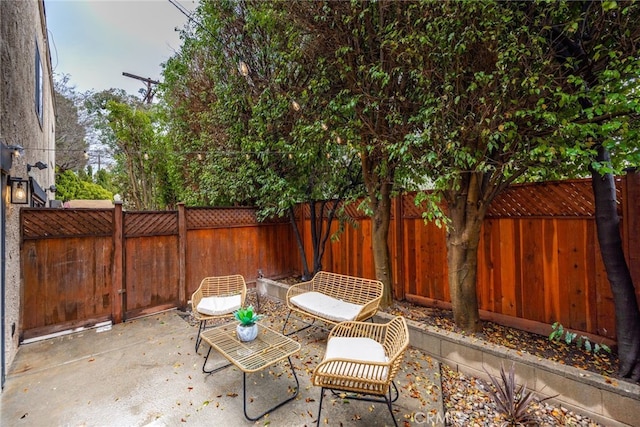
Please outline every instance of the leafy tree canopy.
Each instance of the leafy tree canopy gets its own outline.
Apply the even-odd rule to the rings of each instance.
[[[92,113],[104,145],[108,147],[110,155],[115,163],[111,168],[111,186],[122,196],[125,207],[130,209],[147,210],[163,208],[175,205],[176,201],[171,184],[167,178],[168,158],[165,135],[162,118],[155,106],[142,103],[135,98],[127,95],[120,91],[111,90],[95,94],[87,100],[88,109]]]
[[[84,154],[88,148],[88,143],[86,139],[88,123],[87,115],[83,107],[83,96],[77,93],[74,87],[69,86],[69,77],[64,75],[55,79],[54,85],[56,108],[56,166],[60,171],[70,170],[77,171],[83,169],[87,163]]]
[[[67,170],[58,174],[56,181],[56,199],[64,201],[75,200],[113,200],[113,193],[95,183],[85,181],[79,178],[77,174],[70,170]]]

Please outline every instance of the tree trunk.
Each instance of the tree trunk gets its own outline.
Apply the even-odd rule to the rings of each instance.
[[[304,247],[298,226],[295,216],[294,208],[290,206],[289,210],[289,217],[290,223],[293,229],[298,249],[301,259],[303,270],[302,280],[306,281],[310,280],[312,276],[310,275]]]
[[[317,209],[316,202],[317,201],[313,200],[309,202],[310,212],[310,226],[312,249],[312,273],[314,274],[318,271],[316,268],[317,254],[317,250],[319,239],[318,235],[319,231],[318,226],[318,214]],[[322,221],[322,217],[323,213],[321,208],[320,213],[320,221]]]
[[[140,195],[138,187],[138,183],[136,177],[133,164],[129,153],[125,152],[126,156],[126,160],[127,172],[130,188],[128,192],[129,203],[131,204],[134,210],[142,210],[142,203],[140,199]]]
[[[468,173],[461,176],[458,188],[445,194],[450,222],[446,235],[448,274],[450,293],[455,324],[467,332],[475,332],[483,330],[480,322],[476,280],[477,276],[478,249],[482,224],[489,201],[483,199],[481,190],[483,175],[479,173]]]
[[[619,374],[634,381],[640,381],[640,313],[631,276],[624,255],[617,211],[616,189],[613,175],[609,173],[601,174],[591,167],[592,179],[592,186],[594,194],[597,232],[600,250],[612,291],[615,309],[619,365]],[[596,161],[606,164],[610,162],[609,151],[599,144]]]
[[[389,306],[392,302],[393,298],[392,293],[392,286],[391,263],[388,245],[388,235],[391,213],[391,200],[389,194],[387,193],[381,196],[376,205],[372,219],[372,245],[374,262],[376,275],[376,279],[380,281],[384,284],[384,290],[381,302],[382,307]]]
[[[392,288],[391,262],[388,245],[388,233],[390,225],[391,211],[391,193],[394,171],[392,167],[388,168],[386,176],[379,176],[375,168],[376,158],[363,153],[362,158],[362,165],[363,177],[368,196],[369,204],[372,211],[372,246],[376,279],[382,282],[384,287],[381,303],[382,307],[389,306],[393,301]]]
[[[322,256],[323,252],[322,243],[325,232],[324,230],[325,212],[326,201],[317,202],[313,201],[310,202],[311,212],[311,230],[313,253],[313,273],[316,273],[322,269]]]
[[[458,205],[448,206],[451,222],[446,236],[448,271],[448,276],[454,320],[457,326],[468,332],[475,332],[483,330],[480,320],[477,293],[476,288],[478,247],[483,218],[476,214],[467,213],[465,204]]]
[[[331,234],[331,227],[336,211],[341,199],[332,199],[334,200],[321,202],[320,215],[320,219],[318,223],[317,242],[314,241],[314,272],[322,271],[322,262],[327,242]]]

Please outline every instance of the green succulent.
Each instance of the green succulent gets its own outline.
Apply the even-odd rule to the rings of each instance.
[[[234,312],[234,316],[242,325],[246,326],[250,326],[254,324],[264,316],[255,313],[252,304],[244,308],[241,308]]]

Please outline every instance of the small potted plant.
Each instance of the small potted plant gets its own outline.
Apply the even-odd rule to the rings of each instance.
[[[239,340],[244,342],[251,341],[257,337],[258,331],[258,327],[256,323],[262,316],[255,313],[252,304],[244,308],[241,308],[234,312],[234,317],[240,322],[237,326],[237,335]]]

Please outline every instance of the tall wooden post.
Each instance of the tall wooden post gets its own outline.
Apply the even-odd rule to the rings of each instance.
[[[123,234],[124,236],[122,201],[117,201],[114,206],[113,229],[113,253],[112,276],[113,280],[112,297],[112,314],[114,323],[121,323],[123,320],[123,314],[124,308],[123,300],[125,296],[125,292],[123,260],[124,252],[123,247],[124,243]]]
[[[179,275],[178,284],[179,288],[178,290],[179,304],[181,309],[185,309],[187,305],[186,274],[186,244],[187,238],[186,215],[185,203],[181,202],[178,205],[178,239]]]

